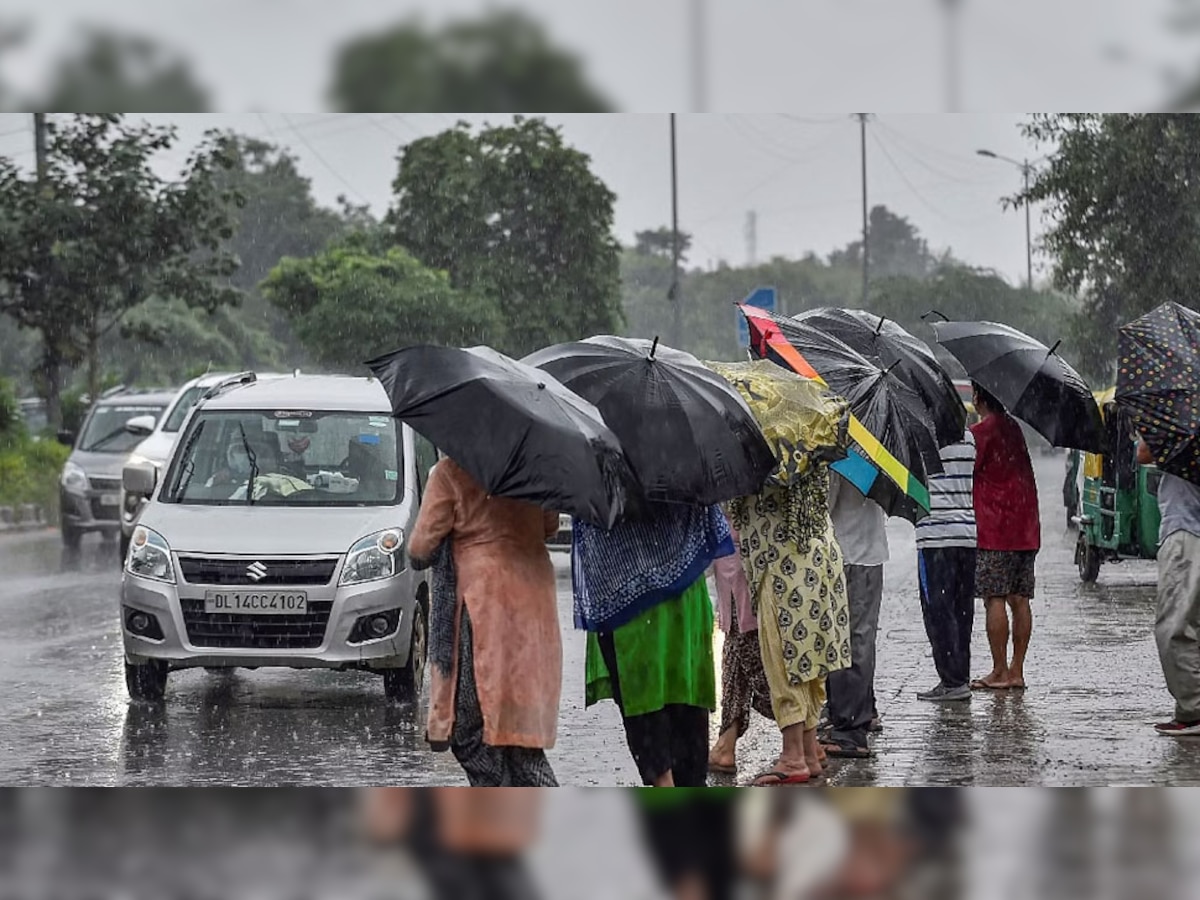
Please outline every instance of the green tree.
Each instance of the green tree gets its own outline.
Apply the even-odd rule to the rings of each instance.
[[[123,327],[128,313],[152,296],[176,298],[210,310],[239,299],[236,289],[218,282],[231,276],[237,262],[220,247],[233,234],[227,211],[229,200],[216,186],[215,173],[228,164],[227,140],[213,134],[189,157],[181,178],[167,181],[152,169],[152,157],[174,145],[175,130],[127,123],[117,114],[78,116],[49,125],[46,174],[41,183],[28,178],[9,160],[0,158],[0,311],[42,335],[38,376],[52,422],[59,424],[63,368],[86,363],[89,394],[95,397],[100,381],[100,343]]]
[[[89,28],[82,33],[76,46],[58,59],[48,88],[43,96],[34,98],[34,105],[46,110],[71,110],[79,112],[152,112],[168,110],[179,113],[199,113],[209,111],[210,99],[208,91],[196,82],[189,62],[150,39],[118,34],[105,29]]]
[[[919,230],[905,217],[895,214],[882,205],[877,205],[870,210],[868,221],[869,266],[872,277],[900,275],[918,278],[928,276],[938,262],[930,252],[926,240],[920,237]],[[830,263],[834,266],[854,268],[861,271],[862,259],[862,240],[857,240],[830,255]]]
[[[406,251],[395,246],[376,254],[369,237],[354,236],[313,258],[282,260],[261,285],[264,295],[288,315],[299,338],[318,361],[334,367],[357,369],[368,359],[399,347],[422,343],[437,343],[456,346],[500,342],[504,324],[498,308],[491,300],[453,289],[447,274],[426,268]]]
[[[334,79],[330,94],[335,109],[345,112],[512,112],[608,112],[610,105],[587,81],[578,57],[555,46],[539,23],[519,11],[494,11],[477,20],[458,20],[433,33],[417,18],[380,33],[355,39],[343,46],[336,59]]]
[[[427,266],[448,272],[454,288],[495,300],[509,326],[500,348],[520,356],[551,343],[618,331],[622,322],[619,289],[619,247],[612,233],[614,193],[590,171],[588,156],[564,144],[561,133],[541,120],[517,117],[512,126],[488,127],[475,135],[465,124],[405,146],[394,186],[396,201],[388,219],[396,241]]]
[[[672,259],[674,235],[671,229],[666,227],[661,227],[656,229],[636,232],[634,250],[639,254],[646,256],[658,256],[668,260]],[[692,242],[692,236],[686,232],[679,231],[680,258],[681,263],[686,261]]]
[[[1046,204],[1051,224],[1042,241],[1054,261],[1053,275],[1056,286],[1085,296],[1086,310],[1082,330],[1088,352],[1107,362],[1114,358],[1117,326],[1169,300],[1196,306],[1195,291],[1200,279],[1200,119],[1193,115],[1101,114],[1037,114],[1023,127],[1027,137],[1055,147],[1047,165],[1039,170],[1028,191],[1006,201],[1015,205],[1028,201]]]

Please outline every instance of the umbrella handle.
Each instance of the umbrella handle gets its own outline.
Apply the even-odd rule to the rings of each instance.
[[[948,322],[952,321],[945,315],[937,310],[931,310],[924,314],[920,317],[923,321],[927,319],[930,315],[935,315],[940,316],[943,321]]]

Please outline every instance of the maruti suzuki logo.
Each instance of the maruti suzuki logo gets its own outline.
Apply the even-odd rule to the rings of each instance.
[[[246,570],[247,575],[253,582],[257,583],[267,576],[267,568],[260,562],[256,561],[248,566]]]

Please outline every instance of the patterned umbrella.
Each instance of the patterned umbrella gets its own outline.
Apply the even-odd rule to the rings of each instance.
[[[835,338],[793,320],[781,318],[763,310],[741,304],[750,329],[752,350],[758,355],[826,386],[849,401],[851,410],[849,435],[854,444],[849,456],[832,467],[893,516],[899,516],[915,522],[929,510],[929,496],[925,481],[928,472],[942,472],[937,441],[918,396],[908,387]]]
[[[844,400],[831,394],[815,382],[797,375],[771,362],[762,360],[744,363],[704,363],[736,388],[754,415],[764,436],[779,462],[779,466],[770,479],[784,485],[807,470],[814,454],[831,459],[844,457],[847,444],[848,407]]]
[[[1169,302],[1119,329],[1119,365],[1116,390],[1116,403],[1127,410],[1135,427],[1145,438],[1162,470],[1200,485],[1200,314],[1173,302]]]

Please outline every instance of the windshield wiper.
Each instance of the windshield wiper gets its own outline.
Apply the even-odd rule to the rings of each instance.
[[[247,484],[247,505],[254,505],[254,484],[258,473],[258,469],[256,461],[256,455],[252,449],[245,432],[243,424],[239,422],[239,429],[245,451],[247,455],[250,466],[249,478]]]
[[[121,427],[107,434],[85,447],[80,448],[86,452],[95,451],[105,444],[123,435],[128,434],[123,424]]]
[[[193,449],[207,423],[207,420],[201,420],[182,449],[181,459],[188,459],[187,466],[175,491],[172,492],[172,499],[177,502],[181,501],[194,474],[196,466],[196,461],[191,455]]]

